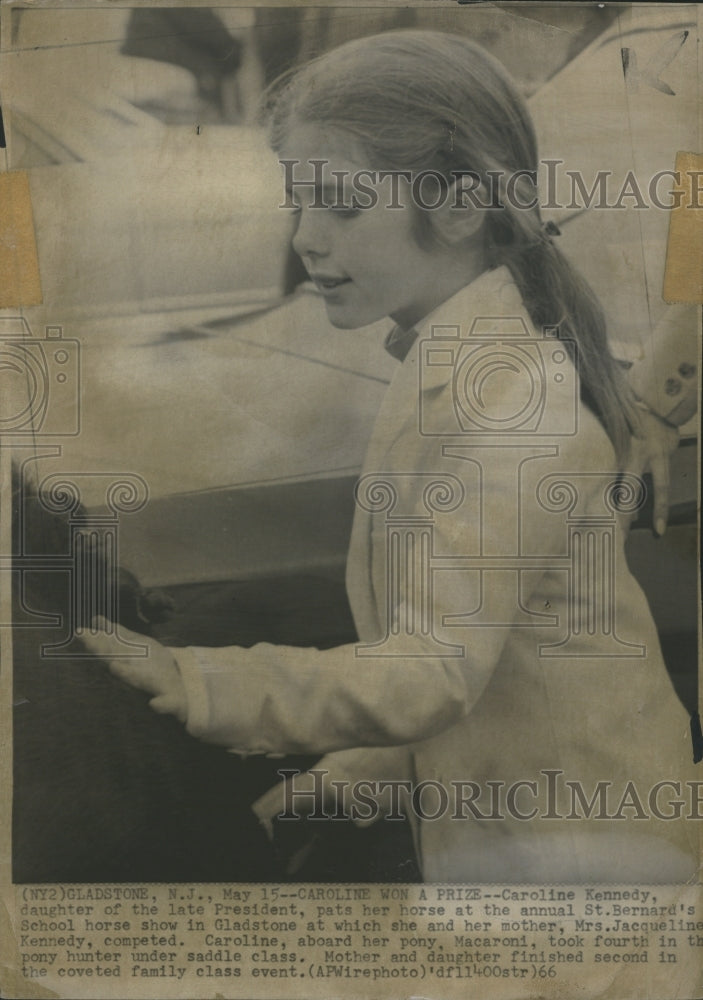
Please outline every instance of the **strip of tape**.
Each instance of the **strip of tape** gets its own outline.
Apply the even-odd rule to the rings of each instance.
[[[703,155],[690,152],[677,152],[675,170],[681,181],[675,188],[675,207],[671,210],[667,248],[663,295],[665,301],[671,303],[703,304],[703,182]]]
[[[0,308],[14,308],[39,304],[42,300],[41,283],[33,221],[30,189],[27,171],[0,172]]]

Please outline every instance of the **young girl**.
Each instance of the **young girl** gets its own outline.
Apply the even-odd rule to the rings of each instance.
[[[170,650],[152,642],[149,662],[113,659],[114,672],[152,695],[152,708],[176,715],[196,737],[248,752],[329,754],[319,766],[332,780],[398,793],[385,804],[394,816],[408,808],[424,878],[430,881],[685,881],[695,869],[696,843],[690,831],[690,725],[669,681],[646,600],[625,565],[614,485],[624,464],[637,416],[625,383],[609,352],[601,309],[543,225],[535,191],[536,141],[525,106],[501,66],[462,36],[404,30],[356,40],[321,57],[275,86],[267,105],[272,144],[284,163],[297,226],[293,242],[335,326],[351,330],[389,316],[397,323],[386,344],[400,361],[377,419],[359,486],[346,580],[360,643],[325,651],[280,647]],[[110,642],[97,635],[93,648],[104,655]]]

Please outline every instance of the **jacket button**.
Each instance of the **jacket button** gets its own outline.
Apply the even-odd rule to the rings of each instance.
[[[678,373],[684,378],[691,378],[696,372],[696,365],[688,362],[682,362],[678,368]]]
[[[668,378],[666,381],[664,386],[666,394],[672,396],[679,394],[682,389],[682,384],[679,378]]]

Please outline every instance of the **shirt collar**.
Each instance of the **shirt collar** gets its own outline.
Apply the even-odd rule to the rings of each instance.
[[[387,352],[394,358],[399,361],[403,362],[413,345],[418,336],[418,331],[413,327],[409,329],[405,329],[396,324],[389,332],[386,337],[384,342],[384,346]]]

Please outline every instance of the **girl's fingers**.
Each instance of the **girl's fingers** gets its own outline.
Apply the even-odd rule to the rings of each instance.
[[[654,530],[659,537],[665,533],[668,517],[670,476],[670,462],[668,454],[660,453],[650,457],[650,469],[653,485],[654,501],[653,518]]]
[[[655,533],[659,536],[664,534],[668,520],[670,485],[670,466],[671,456],[678,446],[679,440],[678,430],[654,414],[643,413],[641,419],[641,436],[634,439],[628,470],[639,476],[647,468],[651,474],[653,491],[653,525]]]
[[[151,699],[149,703],[150,708],[157,713],[162,714],[166,714],[173,713],[175,707],[174,699],[169,695],[165,694],[163,695],[159,695]]]
[[[109,621],[102,616],[97,615],[91,620],[91,629],[98,633],[115,633],[116,624]],[[120,636],[125,640],[142,644],[146,641],[145,636],[129,629],[120,623],[119,628]]]
[[[104,656],[109,655],[111,648],[110,638],[106,629],[107,624],[104,619],[97,617],[91,621],[90,628],[83,631],[81,638],[84,645],[90,652],[97,656]]]
[[[185,691],[176,663],[170,651],[155,640],[121,629],[122,637],[128,639],[132,637],[147,646],[147,655],[143,657],[128,657],[115,655],[114,636],[102,630],[106,624],[103,619],[96,617],[91,624],[94,631],[86,631],[83,638],[87,650],[94,655],[104,658],[111,673],[125,683],[152,696],[151,706],[154,711],[163,714],[172,714],[185,723],[186,713]]]
[[[154,694],[159,693],[159,687],[156,683],[148,666],[143,660],[113,658],[108,661],[109,671],[121,680],[141,690]]]
[[[181,721],[185,722],[185,709],[177,695],[170,693],[159,695],[151,699],[149,703],[149,707],[158,714],[169,714],[173,715]]]

